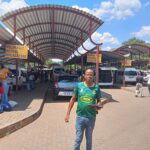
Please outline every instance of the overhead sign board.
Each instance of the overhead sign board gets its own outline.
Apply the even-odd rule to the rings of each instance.
[[[132,60],[126,59],[123,61],[122,62],[122,66],[127,67],[133,66],[132,65]]]
[[[87,62],[96,63],[96,54],[94,53],[88,53],[87,56]],[[99,63],[101,63],[102,54],[99,54]]]
[[[26,59],[28,58],[28,47],[24,45],[15,45],[7,44],[6,47],[5,53],[5,57],[11,58]]]

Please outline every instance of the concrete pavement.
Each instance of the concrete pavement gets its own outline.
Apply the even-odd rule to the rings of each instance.
[[[44,102],[44,97],[48,87],[48,85],[43,83],[42,84],[38,84],[36,85],[36,89],[31,91],[26,91],[28,90],[23,89],[14,94],[13,93],[10,97],[10,99],[15,101],[19,104],[11,111],[9,112],[4,112],[0,114],[0,138],[13,132],[27,125],[32,122],[40,116]]]
[[[96,124],[93,135],[93,150],[150,150],[150,132],[149,128],[150,122],[149,115],[150,117],[150,108],[149,110],[150,102],[150,97],[135,98],[134,93],[122,90],[123,89],[105,89],[104,91],[109,94],[113,96],[113,100],[105,105],[103,109],[98,113]],[[75,105],[72,111],[70,120],[69,124],[64,122],[64,118],[68,104],[68,100],[53,101],[50,94],[49,94],[42,113],[40,117],[36,120],[27,126],[1,139],[0,140],[0,145],[1,149],[8,150],[55,150],[72,150],[75,136],[75,126],[74,128],[75,120]],[[85,137],[81,146],[81,150],[85,150]]]

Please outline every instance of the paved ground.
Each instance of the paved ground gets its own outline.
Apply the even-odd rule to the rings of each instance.
[[[148,94],[146,90],[144,92],[145,97],[141,98],[135,98],[134,93],[122,90],[123,89],[105,89],[104,91],[107,93],[112,94],[113,98],[111,102],[106,104],[97,117],[96,126],[94,131],[93,140],[93,150],[150,150],[150,132],[149,128],[150,122],[149,115],[150,117],[150,108],[149,110],[150,102],[150,97],[147,96]],[[6,150],[68,150],[72,150],[74,141],[75,131],[74,127],[75,119],[75,106],[72,112],[70,122],[65,124],[64,117],[67,109],[68,101],[53,101],[50,93],[44,106],[42,114],[38,119],[29,125],[1,139],[0,140],[0,145],[1,149]],[[85,138],[81,146],[81,150],[85,150]]]
[[[10,98],[10,99],[15,101],[19,103],[18,104],[12,111],[8,112],[4,112],[0,114],[0,135],[1,133],[1,129],[8,127],[8,126],[13,124],[30,116],[36,113],[40,108],[43,101],[44,96],[49,85],[42,83],[36,85],[36,89],[31,91],[26,91],[28,90],[22,89],[22,90],[17,92],[17,93],[11,95]]]

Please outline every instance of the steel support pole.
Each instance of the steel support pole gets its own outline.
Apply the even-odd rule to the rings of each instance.
[[[15,89],[17,93],[18,89],[18,59],[16,59],[16,89]],[[17,19],[15,15],[14,17],[14,35],[13,40],[15,40],[16,34],[16,19]]]
[[[81,70],[83,76],[83,54],[81,57]]]
[[[124,88],[125,86],[125,74],[123,72],[123,84],[122,82]],[[124,58],[124,62],[123,67],[124,69],[122,70],[125,70],[125,66],[126,58]]]
[[[99,46],[97,44],[96,49],[97,47],[96,54],[96,83],[99,84]]]
[[[19,75],[18,66],[18,59],[16,59],[16,93],[18,90],[18,73]]]

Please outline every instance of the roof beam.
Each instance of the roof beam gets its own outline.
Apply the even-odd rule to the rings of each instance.
[[[25,29],[27,30],[28,28],[38,26],[44,25],[48,25],[50,24],[53,25],[51,24],[58,25],[65,26],[78,30],[80,32],[82,32],[88,35],[88,32],[83,30],[82,29],[72,25],[64,23],[50,22],[38,22],[38,23],[27,25],[29,26],[25,26],[16,30],[16,33],[21,31]]]
[[[33,43],[45,40],[49,40],[48,39],[52,41],[52,38],[50,37],[42,38],[44,37],[34,40],[31,42],[29,43],[33,44]],[[73,41],[65,39],[66,38],[54,38],[54,40],[59,40],[66,41],[73,44],[72,45],[73,47],[76,43],[73,42]],[[27,43],[26,43],[27,45],[29,44]],[[56,43],[57,43],[57,42],[56,41]]]
[[[34,46],[31,48],[34,49],[36,47],[38,51],[38,48],[41,48],[38,46],[45,45],[47,44],[48,46],[48,44],[53,45],[51,44],[52,42],[53,41],[49,42],[41,42],[41,43],[36,45],[35,43]],[[73,49],[72,52],[74,49],[74,47],[68,44],[61,42],[55,42],[55,44],[57,44],[64,45],[68,47],[68,49],[71,49],[69,50]],[[56,45],[56,47],[57,47],[57,46]]]
[[[78,14],[76,15],[82,16],[88,19],[91,19],[91,17],[94,21],[95,22],[99,24],[100,24],[103,22],[97,18],[96,17],[85,12],[74,8],[67,7],[63,7],[51,5],[51,6],[49,5],[44,7],[42,5],[41,7],[39,6],[40,7],[34,6],[28,7],[25,9],[23,9],[19,11],[17,11],[9,15],[2,17],[1,17],[3,21],[7,21],[7,20],[12,18],[12,17],[26,13],[33,12],[38,10],[41,11],[46,10],[50,10],[52,8],[55,10],[61,11],[65,12],[64,11],[73,13],[74,14]]]

